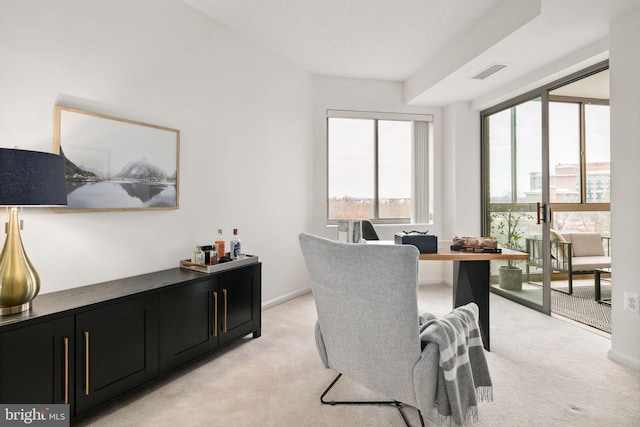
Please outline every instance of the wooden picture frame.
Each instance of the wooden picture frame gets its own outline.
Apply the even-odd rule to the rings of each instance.
[[[65,172],[68,206],[52,208],[58,213],[77,212],[146,210],[167,210],[179,208],[179,154],[180,130],[59,106],[54,107],[54,153],[65,155]]]

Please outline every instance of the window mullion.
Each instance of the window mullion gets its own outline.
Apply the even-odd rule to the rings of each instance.
[[[517,131],[516,120],[517,122],[516,112],[516,108],[515,106],[511,108],[511,119],[510,123],[511,133],[511,182],[512,192],[511,197],[512,203],[518,203],[517,196],[518,192],[517,183],[517,135],[516,133]]]
[[[580,145],[579,150],[579,159],[580,165],[579,169],[580,189],[580,203],[587,203],[587,190],[586,167],[586,134],[585,111],[585,105],[582,101],[579,105],[579,124],[580,128],[579,133],[579,141]]]
[[[414,121],[412,126],[413,130],[412,135],[412,173],[413,177],[412,190],[412,205],[413,209],[412,216],[413,221],[417,223],[429,223],[430,214],[429,204],[430,192],[429,167],[430,160],[429,145],[429,127],[427,122]]]
[[[379,219],[379,175],[378,177],[379,169],[379,138],[378,123],[378,119],[374,119],[374,167],[374,197],[374,219]]]

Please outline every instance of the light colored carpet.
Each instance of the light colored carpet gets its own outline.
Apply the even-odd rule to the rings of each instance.
[[[404,426],[402,419],[396,409],[385,407],[328,406],[319,403],[319,396],[336,374],[322,366],[316,351],[313,332],[316,310],[310,293],[263,312],[262,338],[249,338],[172,375],[156,384],[112,404],[93,417],[77,424],[92,426],[328,426]],[[492,294],[490,298],[491,312],[491,352],[486,354],[494,383],[494,403],[480,403],[480,427],[640,426],[640,373],[612,362],[605,354],[611,348],[609,339],[560,320],[529,309]],[[420,311],[443,315],[451,309],[452,288],[442,285],[430,285],[419,288]],[[371,393],[352,382],[341,380],[332,398],[372,398]],[[407,412],[413,425],[419,425],[415,409],[409,408]],[[433,425],[433,418],[425,414],[426,425]]]

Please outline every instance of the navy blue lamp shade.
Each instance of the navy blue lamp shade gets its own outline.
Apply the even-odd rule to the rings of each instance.
[[[63,156],[40,152],[0,148],[0,205],[8,206],[9,220],[5,227],[6,235],[4,246],[0,255],[0,316],[16,314],[31,309],[33,300],[40,290],[40,277],[27,256],[22,243],[18,215],[18,206],[58,206],[67,204],[65,177],[65,160]]]
[[[15,149],[0,148],[0,206],[59,206],[67,204],[67,199],[65,177],[65,160],[63,156],[49,153]]]

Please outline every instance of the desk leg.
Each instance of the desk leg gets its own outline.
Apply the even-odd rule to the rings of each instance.
[[[453,261],[453,290],[454,308],[465,305],[470,302],[474,302],[478,305],[479,311],[479,324],[483,340],[484,347],[488,352],[490,348],[489,313],[489,289],[490,267],[490,261]]]

